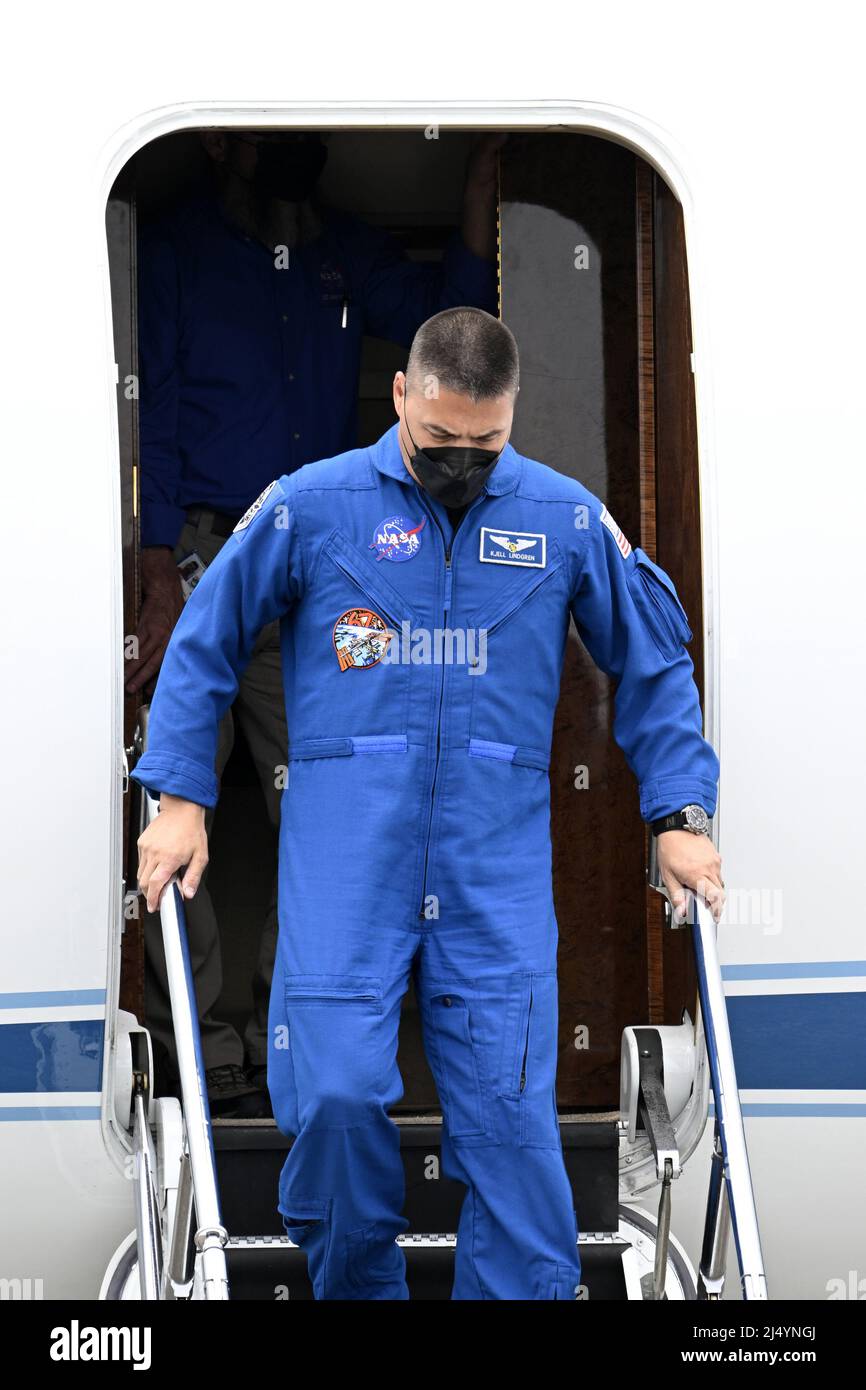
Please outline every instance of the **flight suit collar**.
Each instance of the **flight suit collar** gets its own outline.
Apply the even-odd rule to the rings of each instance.
[[[399,423],[395,423],[372,448],[372,461],[380,472],[403,483],[410,484],[414,482],[405,467],[400,449],[398,434]],[[511,444],[507,443],[492,473],[485,484],[485,491],[489,494],[499,496],[514,490],[520,477],[521,457]]]

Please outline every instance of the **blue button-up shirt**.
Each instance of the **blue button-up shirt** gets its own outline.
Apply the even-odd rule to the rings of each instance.
[[[272,479],[291,473],[304,464],[345,451],[357,444],[357,388],[363,334],[383,337],[408,346],[421,322],[442,309],[466,303],[496,313],[496,265],[473,254],[455,231],[441,264],[411,262],[391,236],[344,212],[323,208],[324,232],[315,242],[290,250],[286,268],[274,252],[228,223],[214,197],[191,199],[141,233],[139,265],[140,436],[142,485],[141,544],[175,546],[190,506],[198,503],[238,516]]]

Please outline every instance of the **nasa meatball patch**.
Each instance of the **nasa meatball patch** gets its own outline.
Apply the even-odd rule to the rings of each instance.
[[[495,528],[482,527],[480,534],[480,551],[479,558],[481,562],[528,567],[546,568],[546,535],[542,533],[526,533]]]
[[[606,526],[613,536],[624,558],[627,558],[632,549],[631,545],[609,512],[603,503],[600,520]]]
[[[414,559],[421,549],[422,533],[426,523],[426,517],[419,522],[401,515],[393,515],[384,519],[377,527],[369,548],[377,551],[376,559],[399,563]]]
[[[239,532],[247,528],[261,509],[265,501],[277,483],[276,478],[267,486],[239,519],[233,529],[233,533]]]

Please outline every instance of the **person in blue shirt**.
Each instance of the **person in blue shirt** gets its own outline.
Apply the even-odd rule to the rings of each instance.
[[[154,678],[184,603],[178,562],[197,570],[213,561],[242,512],[270,479],[356,445],[358,380],[363,336],[368,333],[408,346],[421,322],[446,306],[468,303],[496,311],[495,252],[496,152],[504,136],[482,136],[469,159],[461,230],[450,235],[441,264],[412,262],[388,234],[313,198],[328,149],[317,133],[212,131],[201,136],[215,173],[215,190],[188,199],[141,232],[139,259],[141,520],[140,531],[143,600],[137,634],[138,654],[129,664],[127,690],[143,692]],[[265,1086],[267,1006],[277,927],[276,884],[261,937],[253,989],[253,1011],[243,1037],[214,1011],[223,984],[219,932],[206,887],[189,915],[192,956],[201,1016],[202,1045],[214,1115],[268,1114]],[[280,775],[287,758],[277,625],[261,634],[232,712],[246,735],[273,826],[278,826]],[[174,1043],[159,923],[145,921],[148,962],[148,1022],[171,1065]],[[228,713],[222,726],[218,762],[221,771],[232,749],[233,719]]]
[[[581,1275],[573,1197],[563,1160],[555,1092],[558,1044],[557,927],[552,892],[549,761],[569,623],[615,686],[614,735],[637,779],[641,815],[658,836],[659,866],[678,913],[688,887],[704,894],[718,920],[724,899],[720,858],[707,831],[716,806],[719,761],[704,735],[685,614],[670,577],[624,535],[601,500],[576,481],[518,453],[509,441],[519,381],[517,347],[506,325],[480,310],[460,307],[435,315],[419,329],[393,390],[397,421],[375,445],[338,454],[270,481],[194,591],[169,643],[152,707],[149,747],[130,775],[160,797],[160,811],[139,840],[139,885],[152,911],[178,871],[185,900],[194,900],[208,859],[204,812],[217,798],[216,731],[264,624],[279,621],[290,745],[280,831],[280,921],[269,1017],[268,1085],[278,1128],[296,1137],[280,1175],[278,1205],[288,1235],[305,1249],[316,1299],[406,1299],[404,1178],[397,1127],[387,1112],[404,1094],[396,1057],[401,1002],[413,977],[427,1053],[443,1109],[442,1172],[467,1186],[457,1233],[454,1299],[574,1299]]]

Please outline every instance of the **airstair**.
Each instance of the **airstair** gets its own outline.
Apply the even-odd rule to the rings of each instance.
[[[685,1013],[680,1026],[633,1026],[622,1033],[620,1112],[560,1117],[564,1157],[574,1192],[582,1273],[578,1299],[715,1300],[723,1298],[728,1247],[733,1232],[743,1300],[765,1300],[768,1296],[712,912],[700,894],[689,893],[686,921],[678,928],[667,900],[667,930],[690,930],[697,972],[699,1006],[694,1023]],[[176,875],[162,896],[160,914],[175,1030],[181,1097],[153,1097],[149,1038],[144,1030],[134,1032],[129,1132],[134,1168],[136,1226],[112,1257],[99,1296],[111,1300],[313,1299],[303,1251],[286,1237],[276,1205],[277,1181],[292,1141],[269,1120],[210,1120],[182,898]],[[450,1298],[458,1218],[464,1190],[460,1184],[438,1176],[442,1119],[428,1116],[400,1116],[398,1123],[405,1170],[407,1231],[398,1240],[405,1250],[411,1298]],[[704,1132],[711,1095],[714,1125],[702,1254],[697,1272],[671,1230],[674,1185]],[[649,883],[666,898],[651,839]],[[657,1213],[638,1205],[637,1198],[658,1188]],[[157,812],[157,802],[143,792],[144,818],[149,822]]]

